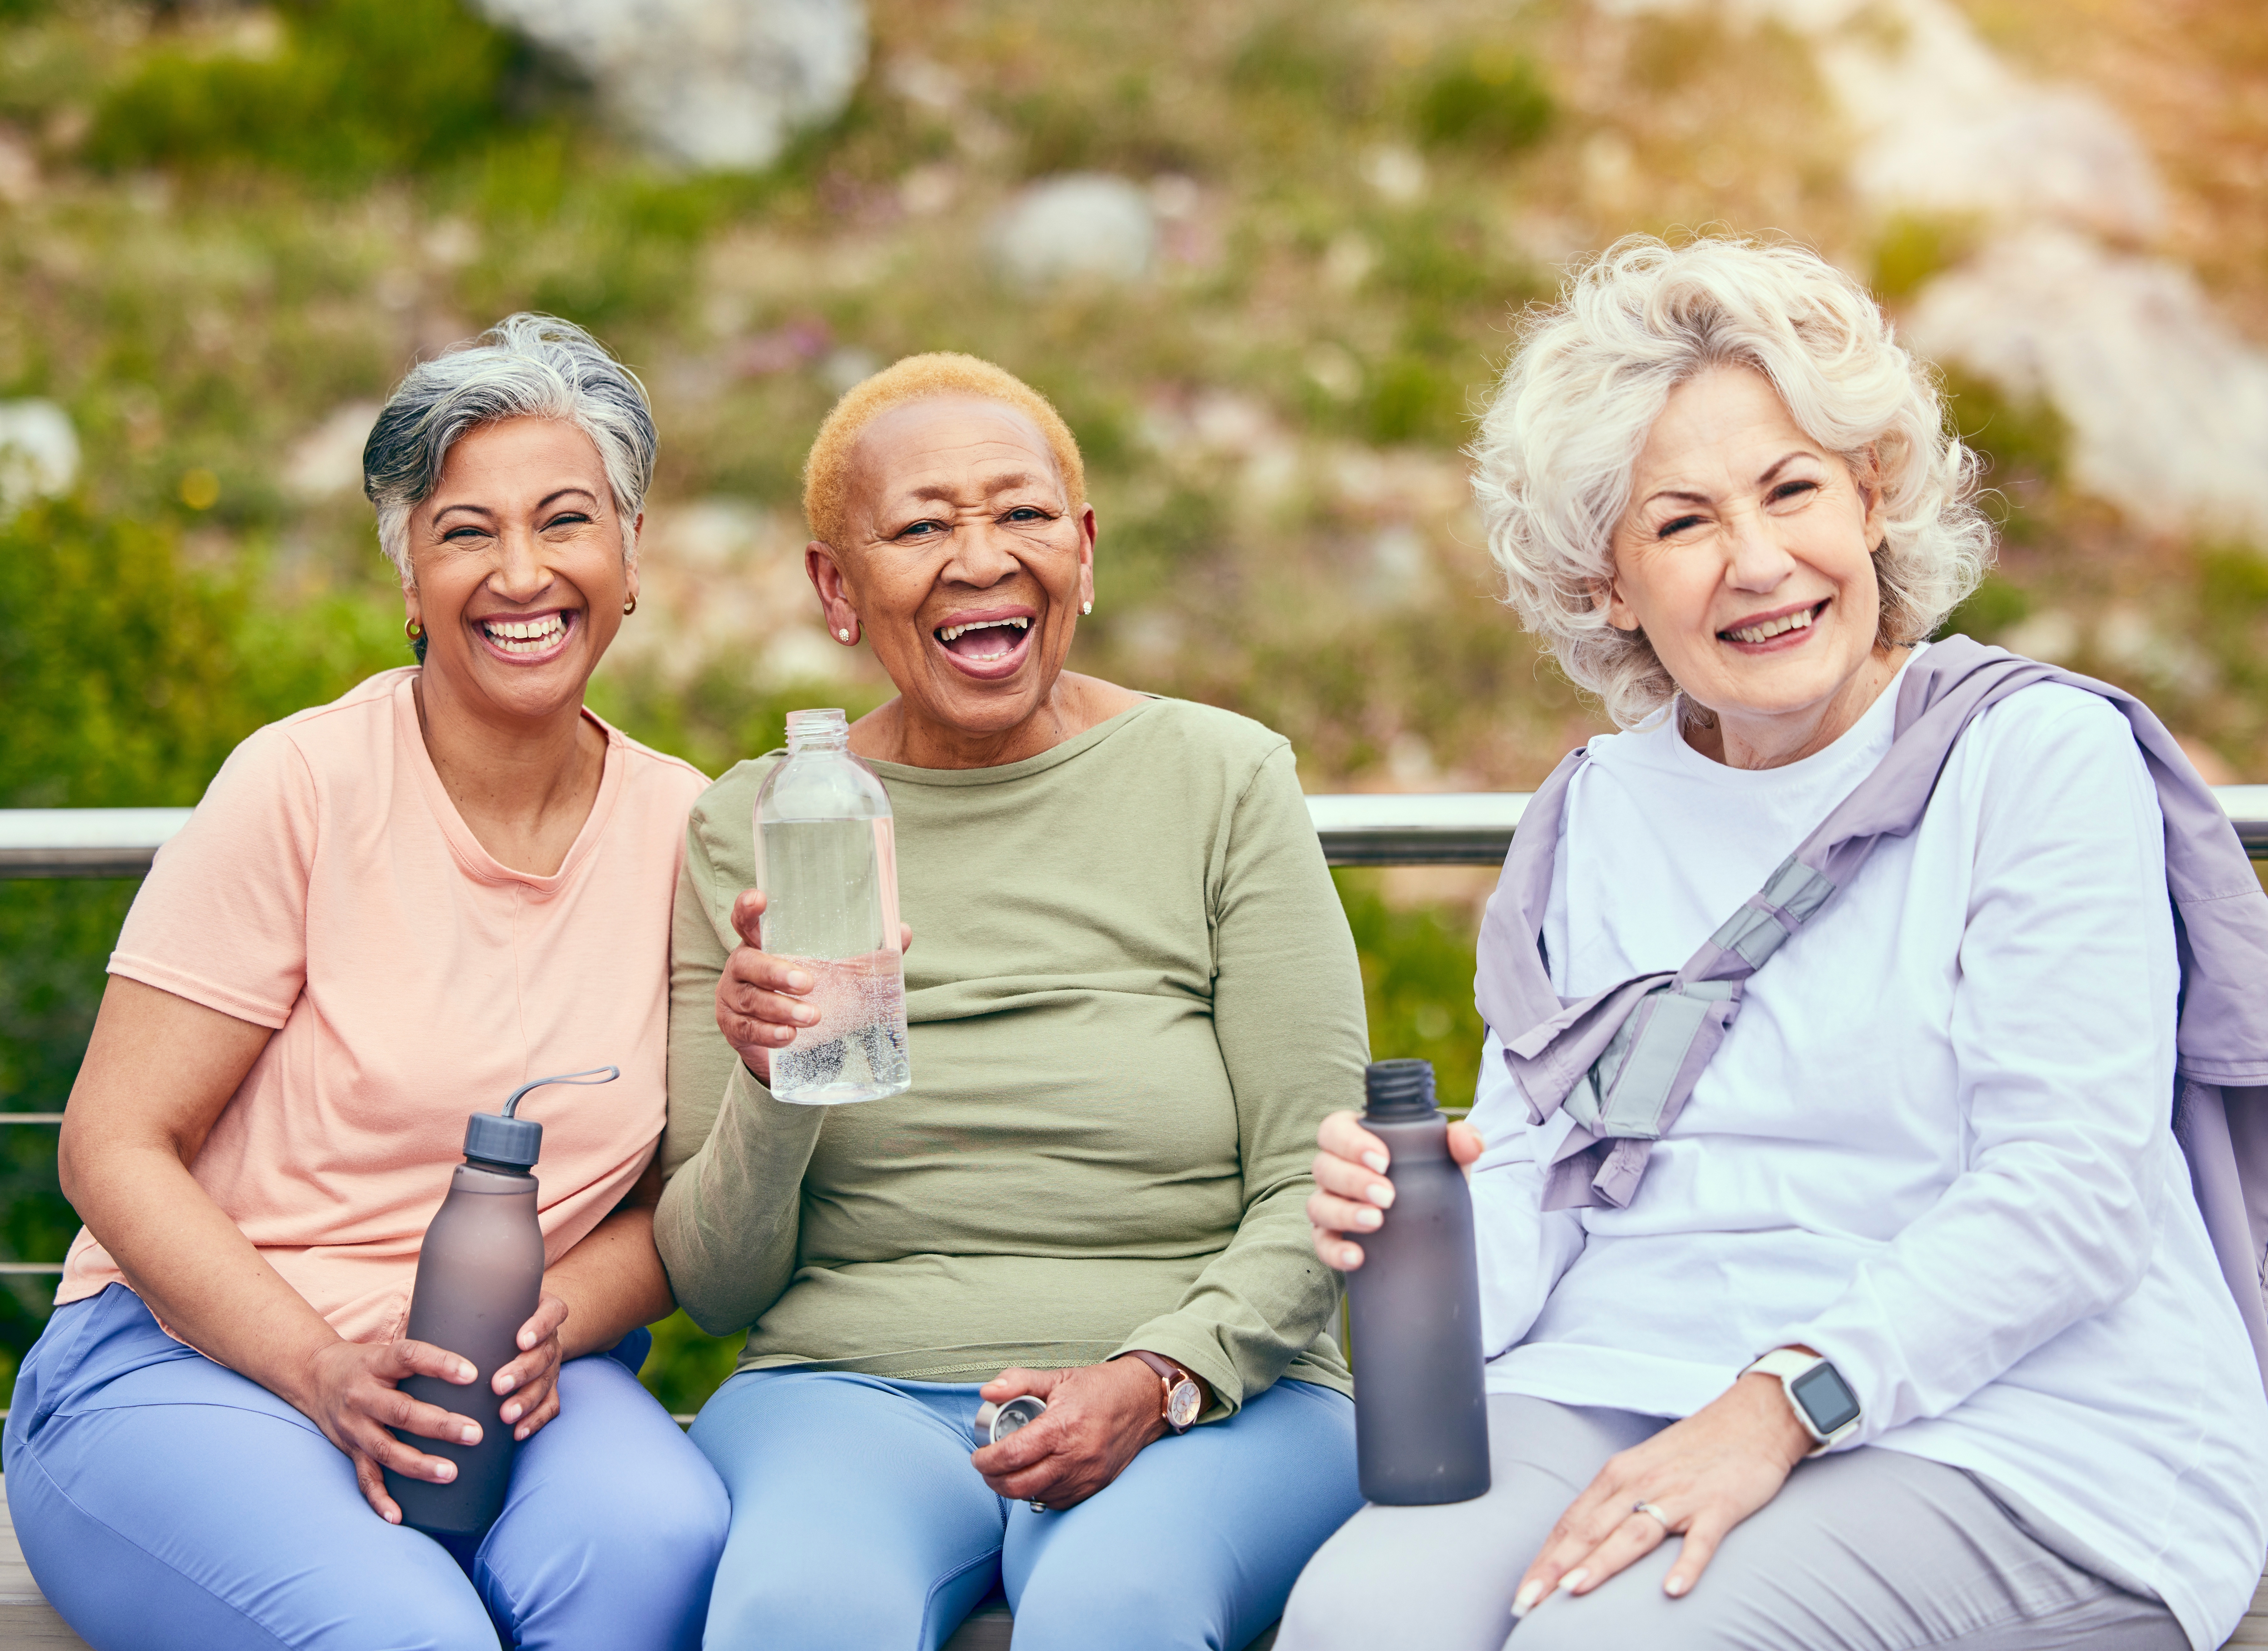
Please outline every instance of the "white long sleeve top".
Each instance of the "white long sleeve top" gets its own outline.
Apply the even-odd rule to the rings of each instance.
[[[1649,1167],[1630,1209],[1542,1210],[1543,1168],[1569,1127],[1564,1114],[1535,1127],[1491,1035],[1473,1119],[1489,1146],[1474,1175],[1490,1389],[1677,1418],[1706,1405],[1763,1352],[1800,1343],[1831,1358],[1865,1407],[1855,1440],[1972,1471],[2045,1544],[2088,1570],[2166,1602],[2199,1651],[2220,1646],[2247,1608],[2268,1546],[2268,1404],[2249,1341],[2213,1257],[2169,1124],[2177,977],[2156,797],[2123,717],[2084,690],[2040,685],[1983,713],[1955,748],[1920,826],[1907,838],[1885,840],[1835,901],[1749,980],[1740,1015]],[[1735,770],[1694,753],[1668,719],[1595,741],[1567,796],[1543,935],[1554,986],[1570,999],[1683,962],[1889,749],[1895,684],[1840,741],[1807,759],[1773,770]]]

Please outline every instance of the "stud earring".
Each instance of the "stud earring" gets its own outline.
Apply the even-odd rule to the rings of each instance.
[[[1091,615],[1093,610],[1093,602],[1089,601],[1082,603],[1081,611],[1082,615]]]
[[[836,633],[838,639],[847,645],[850,640],[850,631],[847,629],[838,629]]]

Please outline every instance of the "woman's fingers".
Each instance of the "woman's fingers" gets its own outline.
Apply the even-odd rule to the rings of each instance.
[[[1312,1173],[1319,1188],[1339,1198],[1384,1210],[1391,1206],[1395,1194],[1389,1177],[1366,1166],[1326,1152],[1319,1152],[1313,1160]]]
[[[761,916],[766,906],[766,897],[761,890],[745,889],[736,898],[730,916],[735,931],[750,947],[761,947]]]
[[[569,1307],[563,1298],[547,1293],[541,1295],[536,1310],[520,1329],[516,1338],[518,1346],[525,1352],[539,1349],[562,1329],[569,1315]],[[496,1389],[500,1393],[507,1389],[500,1386]]]
[[[1363,1127],[1353,1112],[1343,1110],[1328,1116],[1318,1131],[1318,1144],[1323,1153],[1366,1168],[1382,1176],[1390,1166],[1390,1155],[1383,1141]]]
[[[514,1426],[514,1440],[523,1442],[560,1413],[560,1402],[556,1373],[530,1384],[515,1400],[504,1405],[503,1420]]]
[[[1357,1270],[1364,1264],[1364,1254],[1359,1245],[1343,1237],[1340,1233],[1311,1225],[1311,1239],[1319,1258],[1329,1267],[1344,1273]]]
[[[1484,1149],[1484,1139],[1469,1123],[1461,1120],[1450,1123],[1447,1131],[1447,1145],[1454,1161],[1461,1166],[1468,1168],[1481,1157]]]
[[[1632,1509],[1607,1535],[1562,1576],[1559,1586],[1566,1591],[1579,1596],[1591,1591],[1660,1545],[1669,1533],[1660,1520]]]
[[[387,1493],[381,1469],[368,1456],[357,1450],[350,1452],[358,1487],[373,1510],[389,1523],[399,1524],[402,1521],[399,1504]]]
[[[1372,1203],[1353,1201],[1318,1189],[1307,1201],[1307,1212],[1312,1226],[1336,1233],[1359,1234],[1377,1231],[1384,1220],[1383,1212]]]
[[[1682,1552],[1664,1581],[1664,1591],[1675,1598],[1690,1592],[1711,1561],[1718,1547],[1736,1521],[1728,1521],[1720,1515],[1697,1515],[1683,1531]]]
[[[469,1385],[477,1376],[477,1367],[460,1355],[427,1343],[402,1338],[386,1345],[379,1351],[381,1356],[371,1373],[382,1382],[395,1382],[412,1375],[433,1376],[460,1385]]]

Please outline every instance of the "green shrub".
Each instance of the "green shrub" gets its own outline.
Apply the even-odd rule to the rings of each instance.
[[[1940,637],[1959,633],[1988,643],[2024,618],[2031,609],[2031,600],[2022,589],[1997,573],[1988,573],[1976,590],[1948,615],[1935,634]]]
[[[1460,145],[1504,153],[1528,147],[1541,139],[1551,126],[1555,107],[1542,70],[1528,56],[1509,51],[1474,48],[1439,61],[1419,86],[1413,101],[1412,122],[1419,139],[1432,146]]]
[[[270,56],[211,55],[169,46],[154,51],[102,101],[85,149],[91,162],[105,168],[247,166],[278,170],[333,186],[350,185],[383,173],[423,171],[448,163],[524,122],[525,88],[541,78],[537,63],[512,35],[475,17],[456,0],[308,0],[287,11],[284,45]]]

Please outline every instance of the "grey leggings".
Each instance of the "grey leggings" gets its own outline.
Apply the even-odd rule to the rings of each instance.
[[[2126,1592],[2074,1566],[2036,1542],[1984,1487],[1965,1472],[1885,1449],[1864,1448],[1800,1463],[1776,1499],[1729,1535],[1691,1594],[1673,1601],[1660,1588],[1679,1545],[1671,1540],[1588,1596],[1550,1597],[1513,1632],[1509,1606],[1519,1581],[1559,1515],[1609,1457],[1662,1427],[1658,1419],[1498,1395],[1490,1399],[1493,1489],[1476,1501],[1425,1509],[1367,1507],[1335,1534],[1303,1570],[1285,1613],[1276,1651],[1374,1651],[1385,1646],[1454,1651],[1891,1651],[1950,1646],[1977,1651],[2188,1651],[2188,1639],[2162,1603]]]

